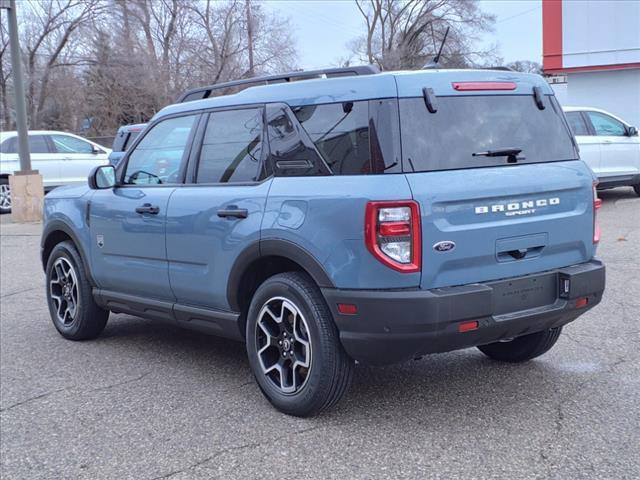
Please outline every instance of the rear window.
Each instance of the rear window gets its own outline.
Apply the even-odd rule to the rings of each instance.
[[[578,159],[577,153],[557,103],[553,97],[544,95],[545,110],[539,110],[532,96],[504,95],[475,96],[453,96],[437,98],[437,111],[430,114],[423,98],[399,99],[402,140],[402,151],[404,170],[408,172],[472,168],[494,166],[507,164],[508,156],[486,156],[481,154],[491,151],[511,149],[522,150],[517,155],[517,163],[534,163]]]

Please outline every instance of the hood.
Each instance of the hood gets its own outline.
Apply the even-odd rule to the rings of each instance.
[[[83,196],[91,191],[91,190],[87,184],[78,184],[74,185],[70,185],[58,187],[49,192],[44,199],[53,198],[78,198]]]

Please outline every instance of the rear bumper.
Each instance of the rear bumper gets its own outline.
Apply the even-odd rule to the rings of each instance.
[[[567,324],[600,302],[605,286],[605,266],[599,261],[593,260],[585,263],[541,273],[491,282],[427,290],[356,290],[322,289],[323,293],[333,313],[344,348],[351,357],[362,362],[381,365],[404,361],[424,354],[448,351],[491,343]],[[358,313],[351,315],[340,314],[336,308],[339,303],[356,304]],[[461,333],[457,330],[461,322],[478,320],[478,329]],[[588,303],[583,307],[576,306],[576,300],[586,298]],[[560,285],[566,286],[568,281],[569,291],[560,293]]]

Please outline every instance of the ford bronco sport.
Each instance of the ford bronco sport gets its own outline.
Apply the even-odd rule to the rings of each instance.
[[[593,174],[581,159],[562,111],[548,85],[540,76],[501,71],[447,70],[378,73],[367,67],[322,71],[322,78],[309,79],[303,73],[241,81],[193,90],[157,114],[117,165],[98,167],[89,178],[89,186],[58,189],[46,197],[42,252],[48,304],[54,325],[63,337],[77,341],[96,337],[104,329],[110,312],[131,314],[245,342],[250,366],[263,393],[278,410],[297,416],[313,415],[338,402],[348,387],[356,361],[382,365],[412,359],[425,354],[474,347],[495,360],[519,363],[542,355],[555,344],[563,326],[598,304],[604,291],[605,268],[594,256],[599,237],[596,215],[599,206]],[[235,94],[219,95],[221,89],[243,89]]]

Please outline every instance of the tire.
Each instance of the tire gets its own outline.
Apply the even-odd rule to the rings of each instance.
[[[505,362],[516,363],[528,361],[545,353],[553,347],[557,341],[562,330],[562,327],[558,327],[531,334],[516,338],[508,342],[498,342],[476,347],[483,353],[492,359]]]
[[[11,212],[11,195],[9,183],[9,179],[6,177],[2,177],[0,180],[0,214],[5,214]]]
[[[46,292],[48,305],[52,321],[59,333],[64,337],[71,340],[84,340],[96,338],[104,330],[110,312],[101,308],[95,303],[92,293],[92,286],[88,280],[82,259],[73,243],[68,240],[55,245],[48,260],[46,270]]]
[[[289,272],[270,277],[255,292],[248,313],[246,331],[246,343],[249,362],[260,389],[274,407],[285,414],[302,417],[313,416],[335,405],[345,393],[351,381],[354,364],[343,349],[332,315],[318,287],[307,274],[300,272]]]
[[[635,184],[637,185],[633,185],[634,190],[637,195],[640,196],[640,184]]]

